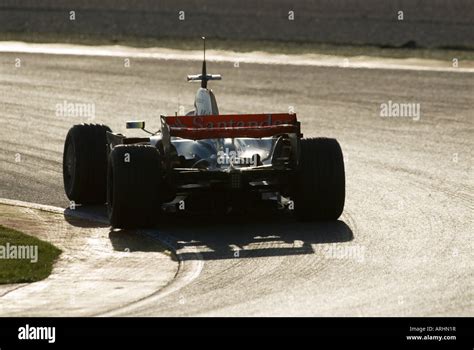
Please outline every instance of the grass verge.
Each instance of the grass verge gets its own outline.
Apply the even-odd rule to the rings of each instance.
[[[23,233],[0,225],[0,284],[21,283],[27,283],[41,280],[49,276],[52,270],[55,261],[61,253],[61,250],[49,243]]]

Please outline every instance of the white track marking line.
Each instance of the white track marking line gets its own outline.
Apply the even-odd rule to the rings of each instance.
[[[122,314],[128,310],[132,310],[138,307],[145,305],[151,301],[155,302],[159,299],[176,292],[183,288],[199,277],[204,265],[204,261],[201,255],[195,247],[188,247],[187,253],[194,255],[194,259],[190,260],[183,260],[180,256],[180,249],[178,245],[177,239],[168,234],[158,233],[153,230],[138,230],[137,232],[146,235],[151,238],[158,240],[175,254],[179,262],[178,271],[175,277],[169,284],[158,291],[125,306],[114,309],[96,316],[110,316],[117,313]],[[15,206],[31,209],[40,210],[72,217],[101,223],[102,224],[108,224],[107,220],[100,216],[52,206],[3,198],[0,198],[0,204]]]
[[[39,210],[62,214],[64,213],[65,209],[53,206],[46,205],[34,203],[15,200],[4,198],[0,198],[0,204],[10,205]]]
[[[138,300],[129,305],[96,315],[97,316],[107,317],[114,316],[122,316],[132,312],[135,310],[146,307],[150,303],[154,305],[160,300],[169,295],[177,292],[188,285],[198,277],[203,269],[204,263],[202,256],[195,247],[187,248],[186,252],[190,254],[194,255],[195,259],[187,260],[183,260],[180,255],[180,250],[186,250],[176,247],[177,240],[170,235],[159,233],[159,240],[165,245],[173,250],[179,261],[179,267],[178,272],[175,278],[172,282],[155,293]],[[139,232],[144,234],[152,238],[156,239],[156,232],[149,230],[140,230]]]
[[[220,50],[208,50],[207,60],[214,62],[242,63],[274,65],[286,65],[364,69],[407,70],[464,73],[474,73],[474,68],[452,67],[452,62],[445,61],[409,58],[405,59],[374,57],[347,57],[313,54],[277,54],[262,52],[248,52],[244,53]],[[0,43],[0,52],[61,55],[88,56],[135,58],[145,58],[163,60],[194,61],[202,61],[202,52],[195,50],[182,50],[162,48],[137,48],[117,45],[111,46],[95,46],[68,44],[43,44],[9,41]]]

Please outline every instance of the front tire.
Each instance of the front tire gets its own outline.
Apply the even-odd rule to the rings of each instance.
[[[108,126],[97,124],[80,124],[72,127],[68,133],[65,142],[63,156],[63,176],[64,186],[67,197],[71,200],[81,204],[104,204],[106,200],[107,153],[107,148],[106,132],[111,130]]]
[[[118,145],[112,151],[109,157],[107,177],[107,200],[108,214],[111,226],[115,228],[142,228],[154,226],[158,221],[163,201],[163,184],[162,161],[157,148],[149,145]]]
[[[299,161],[296,179],[294,186],[294,207],[297,217],[302,220],[337,220],[342,213],[344,207],[345,197],[345,173],[343,156],[341,148],[337,140],[326,138],[309,138],[300,140],[300,148]]]

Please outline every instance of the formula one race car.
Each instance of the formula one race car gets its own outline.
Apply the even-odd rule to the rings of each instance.
[[[64,186],[68,198],[78,204],[107,204],[109,218],[112,227],[123,228],[148,227],[157,224],[164,212],[183,210],[215,210],[223,215],[236,208],[253,208],[256,203],[266,200],[276,202],[280,208],[293,209],[298,218],[305,220],[335,220],[342,214],[345,198],[345,175],[342,151],[336,139],[320,138],[302,138],[299,123],[295,114],[283,113],[246,114],[227,115],[219,113],[214,94],[207,86],[208,81],[221,79],[220,75],[207,74],[204,45],[204,57],[201,74],[188,76],[188,81],[199,81],[201,85],[196,94],[194,110],[182,116],[161,116],[161,130],[155,133],[147,132],[144,121],[127,121],[127,128],[142,129],[151,135],[143,138],[129,137],[113,132],[106,125],[90,124],[75,125],[69,131],[64,145],[63,166]]]

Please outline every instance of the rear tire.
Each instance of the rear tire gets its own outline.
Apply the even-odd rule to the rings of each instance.
[[[344,207],[345,197],[345,175],[343,155],[339,144],[336,139],[320,138],[310,138],[308,139],[302,139],[300,143],[300,150],[299,161],[296,179],[294,186],[294,207],[297,217],[302,220],[337,220],[342,213]]]
[[[106,200],[107,153],[107,147],[106,132],[111,130],[108,126],[96,124],[80,124],[72,127],[69,131],[65,141],[63,157],[63,176],[64,186],[66,194],[69,199],[81,204],[104,204]]]
[[[150,227],[157,224],[163,202],[163,194],[162,163],[160,155],[156,147],[145,145],[118,145],[112,151],[109,157],[107,177],[107,203],[109,220],[113,228],[141,228]]]

